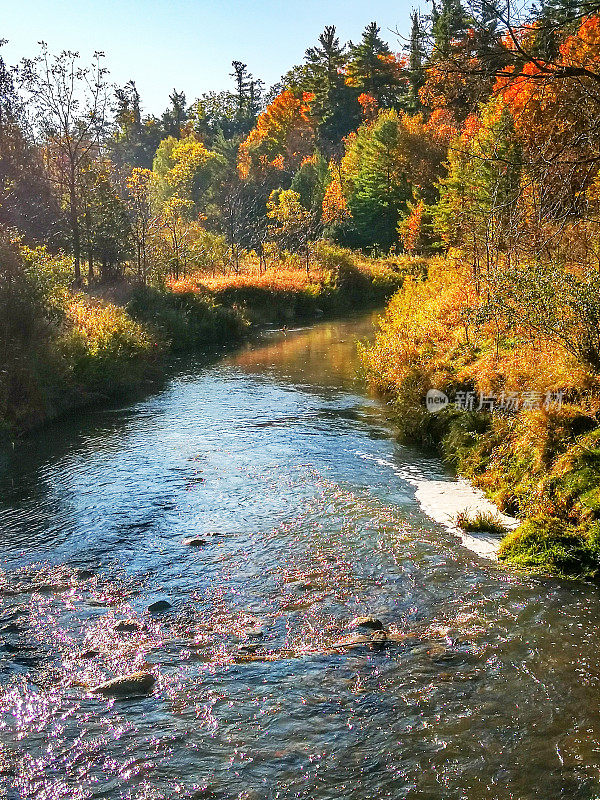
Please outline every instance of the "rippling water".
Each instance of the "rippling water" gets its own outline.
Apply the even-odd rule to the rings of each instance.
[[[433,479],[450,479],[438,461],[396,444],[392,425],[356,375],[355,339],[370,332],[369,319],[268,335],[260,343],[214,364],[183,367],[161,392],[133,406],[83,415],[37,434],[6,456],[0,474],[3,581],[0,587],[0,788],[9,800],[201,798],[351,800],[382,798],[432,800],[550,800],[600,797],[600,606],[595,588],[521,576],[479,559],[420,511],[407,475],[413,470]],[[152,696],[112,701],[89,693],[102,680],[140,669],[153,670],[159,679]],[[338,647],[353,617],[366,614],[378,617],[392,634],[386,648]],[[169,612],[151,616],[148,605],[163,598],[173,604]],[[191,548],[182,542],[193,535],[207,538],[204,546]],[[132,623],[126,631],[114,629],[122,619]]]

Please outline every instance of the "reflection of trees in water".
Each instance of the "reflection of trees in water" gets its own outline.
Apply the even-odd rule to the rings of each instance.
[[[251,373],[268,372],[293,383],[341,388],[350,388],[355,386],[358,379],[359,360],[357,342],[372,335],[375,315],[371,314],[352,321],[322,323],[306,330],[278,333],[273,341],[260,347],[249,348],[231,357],[229,362]]]

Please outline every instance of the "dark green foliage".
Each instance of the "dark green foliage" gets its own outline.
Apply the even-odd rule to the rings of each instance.
[[[317,122],[317,134],[319,145],[327,155],[341,152],[342,139],[360,124],[360,109],[357,99],[359,91],[346,85],[344,73],[347,62],[346,46],[341,45],[334,26],[327,26],[319,38],[318,44],[306,51],[301,84],[302,90],[313,93],[315,97],[311,104],[311,113]]]
[[[434,58],[445,59],[451,55],[453,42],[466,31],[469,24],[469,20],[460,0],[441,0],[439,8],[434,2],[432,17],[432,31],[434,42]]]
[[[353,225],[349,243],[363,248],[375,245],[386,251],[396,242],[398,222],[412,195],[412,190],[403,168],[399,162],[401,157],[400,142],[400,132],[397,117],[382,115],[377,121],[372,129],[365,129],[359,170],[353,182],[353,189],[349,202]]]
[[[593,9],[578,0],[543,0],[534,11],[537,29],[533,47],[534,54],[540,58],[551,61],[557,57],[561,40],[579,24],[586,13],[596,13]]]
[[[380,36],[380,29],[376,22],[372,22],[364,29],[361,41],[357,44],[349,43],[348,74],[352,84],[362,92],[366,93],[375,98],[381,107],[394,107],[402,91],[396,65],[389,47]]]
[[[172,293],[150,287],[140,287],[133,294],[127,306],[127,312],[135,319],[151,325],[168,344],[171,350],[178,351],[194,349],[209,349],[215,346],[238,341],[244,336],[247,325],[242,315],[230,305],[217,304],[210,296],[193,292],[181,293]]]

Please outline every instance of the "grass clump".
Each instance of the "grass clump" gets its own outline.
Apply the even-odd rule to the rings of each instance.
[[[505,535],[508,531],[507,527],[502,521],[498,514],[491,512],[477,511],[472,513],[469,509],[465,509],[457,514],[454,520],[455,526],[466,532],[483,533],[491,533],[501,535]]]

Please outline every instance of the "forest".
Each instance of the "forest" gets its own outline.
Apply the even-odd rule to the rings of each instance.
[[[395,52],[375,21],[367,25],[356,42],[342,43],[332,24],[275,86],[267,87],[240,61],[232,60],[231,91],[205,93],[192,100],[174,88],[162,116],[146,115],[134,80],[113,86],[102,52],[87,63],[74,50],[55,54],[43,43],[38,56],[11,66],[0,61],[0,421],[7,432],[24,430],[79,403],[123,392],[153,379],[165,350],[216,346],[241,339],[252,324],[309,317],[391,300],[373,343],[361,355],[372,386],[387,398],[408,440],[441,449],[456,469],[492,495],[501,508],[527,521],[504,541],[502,556],[527,567],[595,577],[600,561],[600,89],[600,10],[593,3],[547,0],[517,12],[503,2],[439,0],[424,12],[414,11]],[[435,416],[425,411],[424,396],[431,388],[472,399],[460,411],[454,403]],[[513,396],[510,410],[486,414],[481,397]]]

